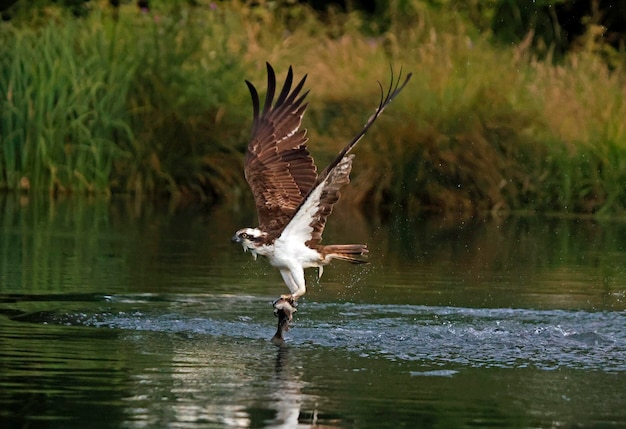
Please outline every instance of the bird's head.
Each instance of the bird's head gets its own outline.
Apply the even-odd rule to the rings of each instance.
[[[257,249],[263,245],[266,234],[257,228],[244,228],[237,231],[231,240],[234,243],[240,243],[245,251],[250,250],[256,260],[257,253]]]

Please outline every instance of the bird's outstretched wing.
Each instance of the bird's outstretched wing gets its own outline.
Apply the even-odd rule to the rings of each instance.
[[[246,81],[251,94],[254,113],[251,139],[249,143],[245,160],[245,177],[254,195],[260,228],[275,238],[291,220],[304,198],[311,190],[317,179],[316,167],[306,147],[307,138],[305,129],[299,130],[307,105],[304,101],[308,91],[300,95],[306,79],[306,74],[292,90],[293,71],[290,67],[285,81],[278,97],[274,102],[274,97],[276,90],[276,78],[273,68],[267,63],[268,82],[264,106],[261,112],[258,92],[250,82]]]
[[[301,225],[310,232],[310,236],[305,243],[312,248],[320,244],[327,219],[340,196],[340,188],[349,182],[349,176],[352,166],[353,155],[348,155],[354,146],[359,142],[383,111],[404,88],[412,76],[411,72],[402,81],[402,69],[395,80],[393,68],[391,68],[391,75],[389,87],[385,95],[383,88],[379,81],[381,96],[379,104],[362,129],[328,166],[320,175],[298,209],[294,219],[301,218],[299,222],[294,222],[294,231],[296,223]],[[293,225],[289,224],[290,230]]]

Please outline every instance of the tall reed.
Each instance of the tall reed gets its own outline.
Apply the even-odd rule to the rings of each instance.
[[[34,27],[5,25],[1,28],[0,93],[1,112],[0,125],[2,178],[0,186],[11,189],[47,189],[52,192],[128,192],[177,195],[187,193],[206,198],[214,198],[222,195],[239,180],[239,152],[235,156],[233,140],[241,140],[238,124],[242,113],[225,107],[240,103],[246,88],[233,84],[242,80],[240,53],[227,44],[230,22],[214,14],[203,15],[201,20],[184,11],[164,16],[132,13],[128,10],[114,19],[103,11],[83,20],[68,18]]]
[[[120,67],[110,60],[102,33],[84,28],[79,30],[76,25],[48,26],[36,29],[24,28],[18,29],[4,28],[0,72],[0,85],[2,109],[0,138],[3,150],[0,159],[3,167],[2,186],[8,188],[29,187],[54,191],[79,191],[102,192],[107,190],[114,161],[128,155],[117,145],[120,139],[132,140],[132,131],[125,120],[125,98],[132,69]]]

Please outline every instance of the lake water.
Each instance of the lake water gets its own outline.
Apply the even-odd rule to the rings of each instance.
[[[7,197],[0,200],[0,417],[1,428],[110,428],[303,427],[362,428],[562,427],[609,428],[626,427],[626,220],[598,221],[523,215],[477,221],[441,218],[411,219],[398,215],[381,222],[338,206],[325,233],[325,242],[362,242],[370,245],[370,264],[358,267],[334,261],[318,283],[316,270],[308,273],[309,292],[301,301],[285,347],[274,347],[269,341],[276,327],[270,301],[287,291],[277,271],[263,261],[254,261],[228,239],[242,226],[254,226],[254,215],[248,210],[188,208],[177,212],[131,201],[60,200]]]

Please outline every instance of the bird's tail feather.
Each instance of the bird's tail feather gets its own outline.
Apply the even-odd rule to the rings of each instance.
[[[359,256],[365,256],[369,253],[367,245],[357,244],[346,244],[344,245],[331,245],[321,246],[321,252],[324,256],[324,260],[328,262],[332,259],[337,259],[346,261],[355,264],[363,264],[368,262],[358,257]]]

